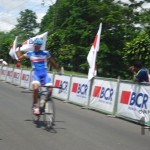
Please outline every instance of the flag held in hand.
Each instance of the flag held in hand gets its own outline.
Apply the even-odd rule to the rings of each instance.
[[[38,35],[27,40],[22,43],[22,48],[21,46],[20,51],[30,51],[34,50],[34,44],[33,44],[35,39],[38,38],[42,39],[43,41],[43,43],[41,47],[41,50],[45,50],[46,45],[47,37],[48,32],[45,32],[45,33]],[[17,49],[18,51],[18,48]]]
[[[29,39],[22,43],[20,47],[20,51],[27,51],[34,50],[34,44],[33,44],[35,39],[37,38],[41,38],[43,41],[43,43],[41,47],[41,50],[45,50],[46,45],[47,37],[48,32],[45,32],[45,33],[38,35]],[[18,60],[18,58],[16,54],[16,52],[19,48],[19,46],[17,46],[17,42],[18,36],[16,36],[14,41],[13,44],[12,48],[10,50],[9,55],[14,59]]]
[[[16,36],[12,46],[10,50],[9,55],[14,59],[18,60],[18,58],[16,54],[17,41],[18,37],[19,36]]]

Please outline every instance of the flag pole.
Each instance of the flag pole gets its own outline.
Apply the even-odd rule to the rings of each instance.
[[[88,102],[86,107],[82,107],[85,108],[89,109],[90,101],[90,96],[92,93],[92,87],[94,80],[94,78],[93,77],[97,75],[97,69],[96,62],[97,52],[99,51],[100,39],[102,27],[102,23],[100,23],[98,31],[93,43],[91,48],[87,57],[87,60],[89,64],[90,68],[89,69],[88,76],[89,92],[88,98]]]
[[[100,39],[102,27],[102,23],[100,23],[99,28],[99,46],[100,44]],[[96,76],[97,74],[97,64],[96,63],[97,53],[99,50],[99,48],[97,52],[96,50],[95,62],[95,66]],[[93,80],[93,79],[92,78],[92,80]],[[93,82],[92,81],[92,83],[93,83]]]
[[[102,27],[102,23],[100,23],[98,33],[97,31],[97,35],[96,35],[93,43],[87,57],[87,60],[89,64],[88,81],[89,80],[91,80],[95,75],[96,77],[97,72],[96,71],[96,62],[97,52],[99,51],[100,39],[101,31]]]

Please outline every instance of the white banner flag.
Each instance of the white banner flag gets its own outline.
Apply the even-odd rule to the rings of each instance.
[[[101,32],[102,24],[100,23],[99,29],[93,43],[91,48],[88,54],[87,59],[90,69],[89,67],[88,78],[88,80],[90,80],[95,76],[97,75],[96,62],[96,57],[98,50],[99,52],[100,38]]]
[[[38,35],[29,39],[22,43],[22,47],[19,49],[22,51],[27,51],[34,50],[34,40],[38,38],[42,39],[43,41],[43,43],[41,47],[41,50],[45,50],[46,45],[47,37],[48,32],[45,32],[45,33]],[[18,51],[18,48],[17,49]]]
[[[18,36],[16,36],[11,49],[10,50],[9,55],[14,59],[18,60],[18,58],[16,54],[16,48]]]

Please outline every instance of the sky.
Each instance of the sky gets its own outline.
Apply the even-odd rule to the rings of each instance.
[[[55,0],[0,0],[0,31],[7,32],[14,28],[17,23],[17,18],[21,17],[20,16],[19,13],[21,12],[19,11],[24,11],[25,9],[29,9],[35,12],[37,16],[37,22],[41,23],[40,22],[42,18],[46,13],[50,5],[54,4],[57,1]],[[42,2],[44,2],[44,5],[42,5]]]
[[[24,11],[25,9],[29,9],[35,12],[38,18],[37,21],[39,24],[42,18],[46,13],[50,5],[54,4],[57,1],[55,0],[0,0],[0,31],[7,32],[14,28],[17,23],[17,18],[21,17],[20,16],[19,13],[21,12],[19,11]],[[128,0],[121,0],[124,2],[128,2]],[[42,5],[42,2],[44,2],[44,5]],[[144,6],[148,7],[147,5]],[[136,0],[138,1],[140,0]]]

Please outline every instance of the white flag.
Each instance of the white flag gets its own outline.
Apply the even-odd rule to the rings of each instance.
[[[14,59],[18,60],[18,58],[16,54],[16,48],[18,36],[16,36],[12,46],[10,50],[9,55]]]
[[[90,80],[95,76],[97,75],[96,62],[96,57],[98,50],[99,52],[100,38],[101,32],[102,24],[100,23],[99,29],[93,43],[91,48],[88,54],[87,59],[89,65],[88,80]]]
[[[38,35],[29,39],[22,43],[22,47],[19,49],[22,51],[27,51],[34,50],[34,40],[37,38],[39,38],[43,40],[43,43],[41,47],[41,50],[45,50],[46,45],[47,37],[48,32],[45,32],[45,33]],[[16,52],[18,49],[17,47],[17,49]]]

